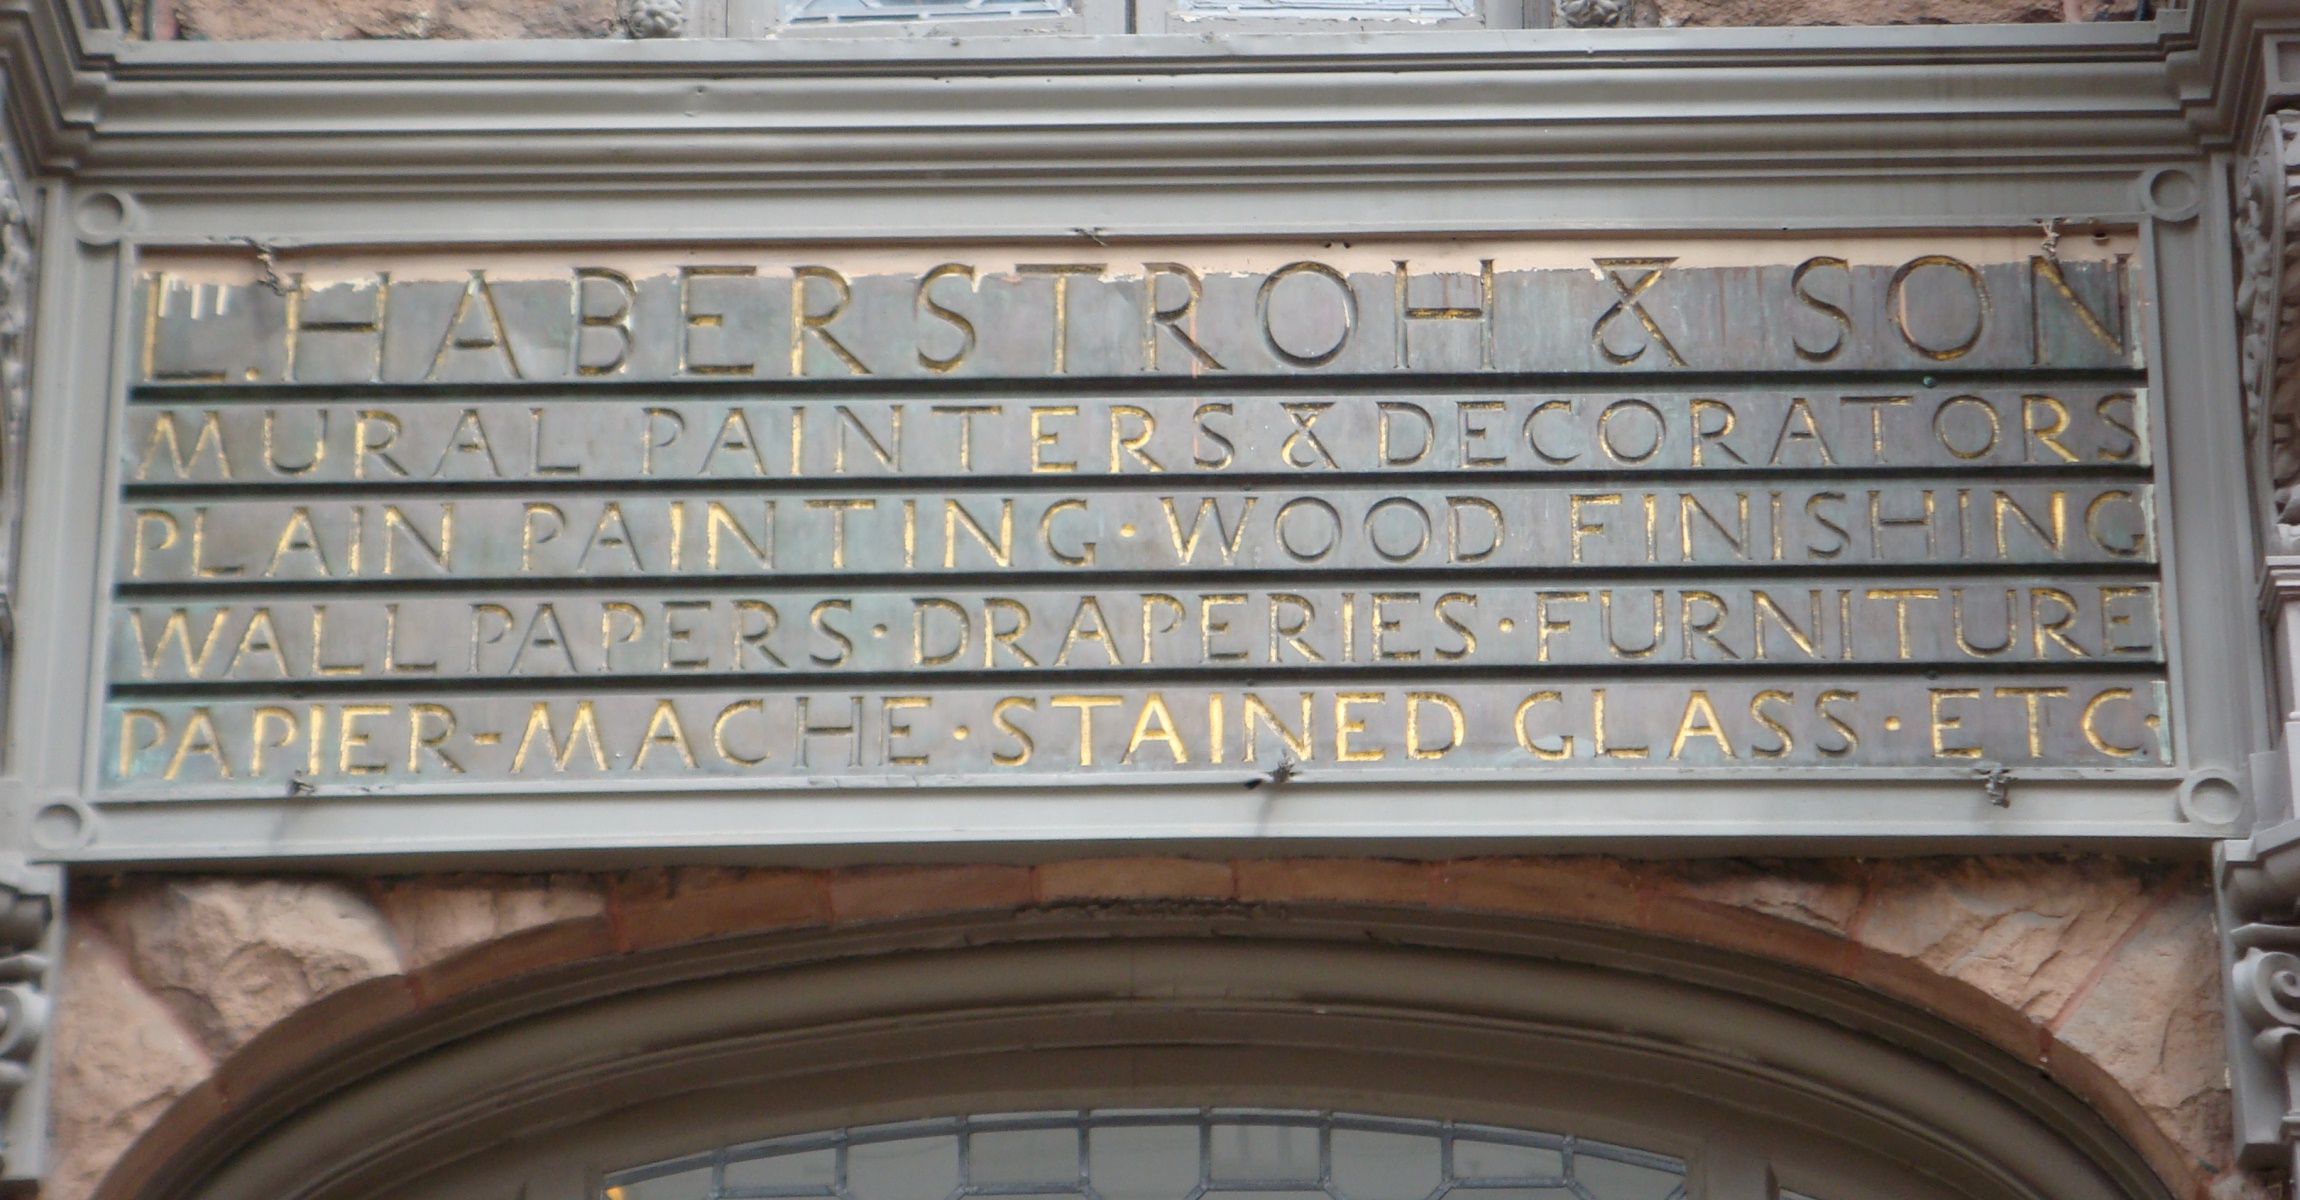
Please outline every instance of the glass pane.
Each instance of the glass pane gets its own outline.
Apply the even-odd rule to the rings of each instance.
[[[1079,1132],[1075,1126],[1057,1128],[972,1133],[969,1152],[970,1182],[976,1185],[993,1184],[1054,1184],[1073,1188],[1079,1180]]]
[[[1422,1200],[1433,1193],[1442,1179],[1439,1140],[1430,1136],[1340,1129],[1331,1133],[1332,1183],[1349,1200]]]
[[[772,1153],[763,1157],[730,1161],[725,1169],[725,1185],[730,1194],[769,1193],[784,1195],[831,1195],[837,1181],[836,1151],[829,1147],[785,1153]]]
[[[1211,1178],[1217,1183],[1247,1181],[1304,1181],[1314,1188],[1321,1177],[1318,1147],[1319,1131],[1315,1126],[1248,1124],[1216,1124],[1210,1131],[1210,1152]]]
[[[784,0],[781,19],[787,24],[819,24],[989,17],[1036,17],[1068,15],[1071,10],[1065,0]]]
[[[1089,1134],[1092,1183],[1104,1200],[1183,1200],[1199,1182],[1199,1127],[1195,1121],[1181,1125],[1140,1125],[1098,1126]]]
[[[1457,1138],[1454,1153],[1454,1172],[1458,1179],[1535,1180],[1562,1180],[1565,1174],[1563,1156],[1558,1150]]]
[[[1478,9],[1470,0],[1176,0],[1175,15],[1182,20],[1233,17],[1302,17],[1395,19],[1411,23],[1426,23],[1475,16]]]
[[[621,1185],[613,1190],[619,1194],[610,1200],[704,1200],[713,1194],[712,1170],[708,1167],[702,1168]]]
[[[1683,1189],[1684,1175],[1581,1154],[1575,1157],[1574,1178],[1597,1200],[1669,1200]]]
[[[1685,1166],[1677,1158],[1549,1133],[1411,1119],[1282,1110],[1183,1109],[1004,1113],[822,1131],[641,1166],[607,1176],[603,1200],[993,1200],[1026,1196],[1043,1200],[1684,1200]],[[1451,1173],[1446,1171],[1445,1146],[1452,1144]]]
[[[942,1200],[958,1191],[957,1137],[946,1135],[854,1145],[848,1152],[848,1189],[856,1200]]]

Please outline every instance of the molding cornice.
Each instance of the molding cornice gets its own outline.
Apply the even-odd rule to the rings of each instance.
[[[1443,32],[1360,35],[1054,36],[914,41],[882,38],[441,43],[149,43],[85,36],[58,16],[63,4],[0,2],[0,52],[33,68],[12,73],[10,98],[22,139],[45,170],[120,186],[234,189],[588,178],[776,181],[1033,173],[1111,179],[1283,172],[1471,177],[1564,171],[1755,175],[1983,171],[2011,160],[2071,169],[2195,154],[2196,131],[2166,65],[2174,37],[2151,25]]]

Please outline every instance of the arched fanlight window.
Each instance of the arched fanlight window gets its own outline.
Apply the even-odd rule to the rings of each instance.
[[[1353,1114],[1271,1110],[1096,1110],[985,1115],[873,1125],[775,1138],[617,1172],[605,1178],[605,1200],[967,1200],[1029,1196],[1067,1200],[1684,1200],[1687,1172],[1681,1159],[1566,1134]]]

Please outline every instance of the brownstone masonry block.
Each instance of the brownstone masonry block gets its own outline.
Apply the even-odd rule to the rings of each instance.
[[[1163,856],[1089,859],[1050,863],[1037,868],[1038,897],[1044,901],[1175,899],[1230,899],[1237,890],[1229,863]]]

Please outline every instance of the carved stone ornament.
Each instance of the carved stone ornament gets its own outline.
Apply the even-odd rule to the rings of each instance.
[[[619,21],[630,37],[637,39],[667,38],[681,36],[685,25],[684,0],[623,0]]]
[[[45,1134],[45,1056],[40,1053],[50,1030],[50,997],[58,923],[51,896],[56,881],[42,869],[26,869],[19,858],[0,859],[0,1131],[0,1180],[36,1179],[41,1172]]]
[[[2276,521],[2267,552],[2273,555],[2300,553],[2300,262],[2300,244],[2289,244],[2285,232],[2295,224],[2295,178],[2300,166],[2300,114],[2279,112],[2266,116],[2254,153],[2245,168],[2237,200],[2236,229],[2240,266],[2237,305],[2241,328],[2240,368],[2249,436],[2266,441],[2268,479]]]
[[[58,924],[52,898],[55,882],[44,869],[28,869],[16,855],[0,855],[0,1132],[0,1180],[34,1179],[41,1173],[45,1130],[44,1056],[39,1054],[49,1029],[49,995]],[[35,289],[35,241],[29,214],[8,172],[0,169],[0,684],[14,667],[13,603],[17,578],[29,396],[28,363]]]
[[[27,214],[5,173],[0,173],[0,679],[4,679],[14,656],[13,605],[18,536],[23,498],[22,470],[27,419],[28,383],[27,365],[34,284],[34,244]]]
[[[1557,26],[1584,29],[1648,27],[1658,24],[1658,11],[1650,0],[1554,0]]]

